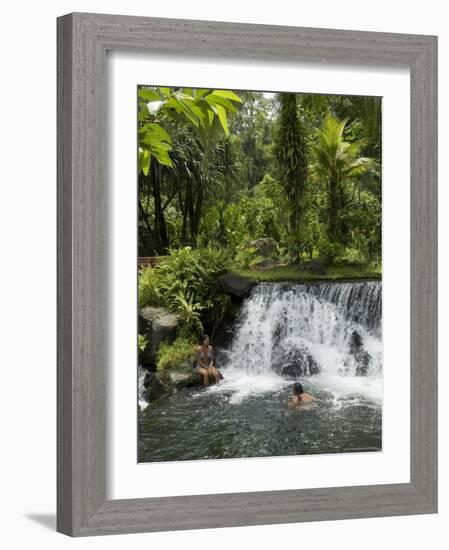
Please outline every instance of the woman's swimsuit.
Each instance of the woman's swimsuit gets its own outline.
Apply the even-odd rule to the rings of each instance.
[[[194,367],[195,368],[206,368],[206,369],[210,367],[210,364],[203,366],[197,363]],[[199,355],[201,359],[204,359],[205,357],[205,355],[203,351],[201,350]],[[208,361],[210,357],[210,353],[211,351],[209,347],[207,357]]]

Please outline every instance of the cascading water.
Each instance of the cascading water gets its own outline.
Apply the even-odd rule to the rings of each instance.
[[[378,451],[382,449],[382,351],[381,328],[382,294],[381,282],[295,284],[291,283],[259,284],[245,300],[228,350],[217,350],[217,363],[225,378],[218,384],[205,388],[179,391],[167,398],[145,408],[139,418],[139,462],[220,458]],[[307,392],[318,398],[317,402],[294,409],[288,406],[294,380],[301,380]]]
[[[138,394],[138,404],[140,411],[144,411],[149,404],[146,400],[146,391],[145,384],[146,372],[139,364],[137,373],[138,379],[138,388],[137,386]]]
[[[284,384],[286,379],[302,379],[314,375],[313,383],[330,391],[336,396],[351,395],[379,401],[382,394],[382,353],[381,330],[382,290],[380,281],[359,282],[303,284],[279,283],[263,283],[256,286],[243,305],[230,349],[222,353],[222,366],[235,387],[236,393],[234,400],[244,397],[249,393],[266,390]]]
[[[323,283],[302,285],[304,290],[322,300],[336,304],[339,310],[349,319],[360,324],[367,329],[380,337],[381,333],[382,309],[382,283],[379,281],[366,281],[368,282]]]

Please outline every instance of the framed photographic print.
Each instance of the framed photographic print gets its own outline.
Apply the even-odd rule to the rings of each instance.
[[[94,14],[71,14],[58,19],[58,531],[75,536],[295,522],[437,512],[437,121],[437,39],[429,36],[160,19]]]
[[[138,87],[139,183],[139,396],[139,462],[373,451],[381,451],[382,340],[381,335],[381,97],[343,96],[156,86]]]

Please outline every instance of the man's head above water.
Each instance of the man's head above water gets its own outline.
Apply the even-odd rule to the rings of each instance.
[[[303,387],[301,383],[299,382],[297,382],[293,384],[293,394],[299,397],[304,393]]]

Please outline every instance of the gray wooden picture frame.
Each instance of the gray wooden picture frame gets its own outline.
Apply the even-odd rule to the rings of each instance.
[[[437,512],[437,37],[431,36],[290,27],[74,13],[58,18],[58,283],[57,528],[59,532],[74,536],[222,527],[432,513]],[[300,61],[409,67],[411,76],[411,226],[411,331],[410,336],[411,348],[411,476],[410,483],[271,491],[117,500],[106,500],[106,388],[107,257],[106,102],[106,54],[107,50],[126,50],[162,54]]]

